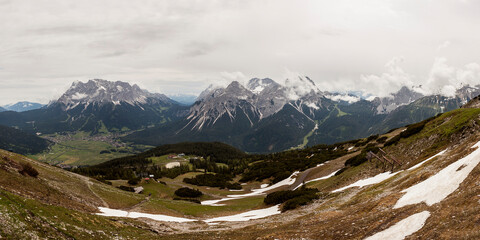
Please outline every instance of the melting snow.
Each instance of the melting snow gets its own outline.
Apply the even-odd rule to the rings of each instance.
[[[427,159],[413,166],[406,170],[412,170],[417,168],[424,164],[426,162],[436,157],[445,153],[447,151],[445,150],[442,151]]]
[[[366,240],[382,240],[386,239],[391,240],[401,240],[410,235],[421,229],[430,215],[431,212],[425,211],[412,215],[400,221],[394,225],[385,230],[365,239]]]
[[[279,206],[281,205],[275,205],[275,206],[263,209],[255,210],[250,211],[234,215],[221,217],[214,218],[203,220],[203,221],[208,223],[217,222],[227,221],[228,222],[234,222],[247,221],[255,219],[258,219],[278,214],[282,213],[281,212]]]
[[[135,212],[129,212],[121,210],[112,209],[101,207],[99,207],[99,210],[103,213],[98,213],[97,215],[113,217],[117,217],[138,218],[147,218],[159,221],[176,222],[189,222],[198,221],[194,219],[181,218],[158,214],[151,214]]]
[[[394,208],[399,208],[411,204],[415,204],[423,202],[430,206],[441,201],[456,190],[469,174],[480,162],[480,141],[471,148],[477,147],[477,149],[463,158],[451,164],[436,174],[424,181],[410,187],[402,191],[406,193],[397,202]]]
[[[135,212],[129,212],[121,210],[112,209],[101,207],[98,209],[103,213],[97,213],[97,215],[113,217],[141,218],[147,218],[159,221],[174,222],[182,223],[185,222],[193,222],[199,220],[185,218],[175,217],[159,214],[151,214]],[[247,221],[266,217],[274,215],[281,213],[279,208],[280,204],[275,206],[263,209],[249,211],[242,213],[234,215],[201,220],[207,223],[214,224],[214,222],[219,222],[226,221],[230,222],[241,221]]]
[[[293,189],[295,190],[303,185],[311,182],[318,181],[322,180],[327,179],[335,175],[340,169],[336,171],[335,171],[328,175],[318,178],[309,180],[304,183],[302,183]]]
[[[365,186],[379,183],[389,178],[394,176],[403,171],[400,171],[398,172],[393,173],[389,172],[381,173],[373,177],[372,177],[365,179],[360,180],[354,183],[344,187],[337,189],[331,192],[339,192],[352,187],[361,187]]]
[[[168,169],[176,167],[179,167],[181,165],[180,162],[171,162],[169,163],[168,163],[164,166]]]
[[[255,196],[261,195],[268,191],[275,189],[279,187],[287,185],[291,185],[295,182],[296,178],[294,177],[300,172],[296,171],[290,177],[283,180],[271,186],[252,190],[252,192],[244,194],[236,195],[229,195],[225,198],[215,200],[211,200],[203,201],[200,203],[203,205],[218,206],[222,206],[225,204],[217,204],[220,202],[237,199]]]

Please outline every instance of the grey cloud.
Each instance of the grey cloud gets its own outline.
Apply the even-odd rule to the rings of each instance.
[[[36,95],[47,98],[55,86],[67,86],[74,80],[86,80],[91,77],[136,82],[163,93],[176,92],[188,85],[189,91],[199,91],[213,81],[225,81],[224,72],[241,73],[242,78],[269,77],[282,82],[284,68],[300,72],[314,80],[322,91],[347,91],[365,89],[376,95],[386,95],[389,90],[407,84],[441,87],[463,81],[474,83],[479,81],[475,63],[478,62],[480,32],[471,30],[479,28],[479,1],[382,0],[346,1],[316,0],[312,1],[278,0],[205,0],[201,1],[173,0],[134,1],[126,0],[80,1],[66,0],[57,2],[34,0],[12,1],[0,0],[0,67],[0,84],[14,79],[8,91],[0,89],[0,104],[17,100],[27,100]],[[405,61],[385,68],[384,64],[396,56],[403,56]],[[24,84],[33,81],[45,86],[25,92]],[[440,57],[448,58],[448,64],[439,61],[432,67],[432,62]],[[453,44],[438,51],[438,46],[448,40]],[[369,87],[374,84],[382,87]]]

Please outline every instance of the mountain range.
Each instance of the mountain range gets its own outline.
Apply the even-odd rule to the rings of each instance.
[[[370,97],[366,99],[350,94],[333,93],[320,90],[309,77],[298,76],[280,83],[268,78],[254,78],[243,84],[235,81],[224,87],[210,86],[200,94],[193,105],[186,106],[162,94],[152,93],[125,82],[94,79],[87,82],[74,82],[68,90],[58,99],[39,109],[22,112],[0,112],[0,124],[17,128],[30,133],[50,133],[76,131],[84,131],[93,134],[112,132],[134,132],[122,138],[123,141],[149,145],[157,145],[189,141],[219,141],[230,144],[248,152],[274,152],[294,148],[300,148],[316,144],[327,144],[351,140],[385,132],[391,129],[417,122],[443,112],[458,108],[474,97],[480,94],[480,86],[465,86],[457,90],[455,98],[438,95],[424,95],[406,86],[387,97]]]
[[[13,104],[10,104],[3,106],[5,108],[1,108],[0,106],[0,111],[9,111],[21,112],[38,109],[43,107],[44,106],[43,104],[25,101],[21,101]]]
[[[460,108],[381,135],[328,145],[316,145],[303,149],[265,154],[249,154],[222,143],[184,143],[164,145],[139,154],[115,159],[94,166],[77,168],[69,171],[0,149],[0,238],[13,239],[34,239],[43,238],[68,239],[336,239],[478,239],[478,191],[480,152],[479,131],[480,101],[478,97]],[[168,164],[180,162],[180,166],[168,168]],[[188,192],[201,193],[196,195],[184,195]]]
[[[215,87],[211,86],[201,93],[197,101],[190,109],[187,117],[179,121],[158,127],[137,132],[125,137],[123,140],[152,145],[188,141],[223,141],[249,152],[272,152],[315,144],[327,144],[345,141],[385,132],[391,129],[417,122],[443,112],[458,108],[474,97],[480,94],[480,88],[467,86],[457,90],[456,97],[447,97],[439,95],[426,96],[407,87],[403,87],[389,97],[365,99],[352,95],[326,92],[320,90],[309,77],[300,77],[293,79],[288,79],[282,85],[269,78],[262,79],[253,78],[244,85],[234,81],[226,87]]]
[[[70,131],[85,131],[94,134],[108,132],[122,132],[140,129],[176,120],[181,117],[184,107],[162,94],[154,94],[140,88],[136,85],[131,85],[124,82],[114,82],[98,79],[94,79],[87,82],[74,82],[68,90],[58,99],[51,102],[43,108],[24,112],[4,112],[0,114],[0,124],[16,127],[28,132],[37,133],[50,133]]]

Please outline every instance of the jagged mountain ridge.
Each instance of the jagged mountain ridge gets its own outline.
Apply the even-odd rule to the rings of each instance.
[[[191,108],[187,118],[174,124],[158,129],[151,129],[128,136],[125,140],[156,145],[190,140],[201,141],[221,141],[231,144],[248,152],[266,152],[283,150],[293,147],[324,143],[334,143],[376,134],[419,121],[443,112],[458,108],[480,93],[480,87],[463,87],[457,90],[457,97],[448,97],[436,95],[425,96],[412,88],[404,87],[389,97],[367,99],[362,99],[353,95],[324,92],[320,91],[313,81],[307,77],[300,77],[296,79],[289,79],[282,85],[268,78],[264,79],[254,78],[243,85],[238,82],[233,82],[225,88],[211,86],[201,93],[198,100]]]
[[[93,79],[85,83],[77,81],[73,83],[69,89],[55,102],[64,104],[68,110],[74,108],[80,104],[101,103],[99,104],[111,103],[118,105],[123,102],[133,105],[138,104],[146,104],[149,99],[154,99],[168,103],[174,101],[162,94],[154,94],[142,89],[136,84],[132,85],[126,82],[117,81],[115,82],[99,79]]]
[[[19,113],[5,112],[0,115],[0,123],[9,126],[14,126],[29,132],[53,133],[67,131],[85,131],[93,134],[110,131],[114,132],[136,130],[176,120],[184,116],[184,107],[162,94],[154,94],[140,88],[136,85],[118,81],[114,82],[98,79],[94,79],[87,82],[74,82],[70,88],[57,100],[50,103],[45,108]]]

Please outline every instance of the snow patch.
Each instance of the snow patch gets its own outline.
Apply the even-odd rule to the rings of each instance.
[[[109,208],[99,207],[99,210],[103,213],[98,213],[96,214],[102,216],[117,217],[138,218],[147,218],[159,221],[174,222],[180,222],[178,223],[187,222],[191,222],[196,221],[198,220],[192,219],[182,218],[178,217],[174,217],[160,214],[151,214],[135,212],[129,212],[121,210],[111,209]]]
[[[72,101],[73,100],[78,100],[83,99],[87,97],[88,97],[88,95],[83,93],[78,93],[78,92],[74,94],[71,96]]]
[[[164,166],[168,169],[176,167],[179,167],[181,165],[180,162],[171,162],[169,163],[168,163]]]
[[[99,207],[100,213],[96,214],[102,216],[115,217],[138,218],[147,218],[158,221],[172,222],[176,222],[181,223],[198,221],[200,220],[177,217],[175,217],[159,214],[152,214],[136,212],[129,212],[121,210]],[[209,219],[201,220],[202,221],[211,224],[217,224],[214,222],[237,222],[246,221],[263,218],[281,213],[279,205],[275,205],[275,206],[263,209],[249,211],[235,215],[219,217]]]
[[[215,200],[211,200],[203,201],[200,203],[203,205],[218,206],[222,206],[225,204],[219,204],[217,203],[222,202],[230,200],[238,199],[255,196],[263,195],[264,193],[277,188],[287,185],[291,185],[295,183],[296,177],[296,175],[300,172],[296,171],[290,177],[268,187],[266,187],[258,189],[253,189],[252,192],[244,194],[236,195],[229,195],[225,198]]]
[[[339,192],[352,187],[361,187],[365,186],[379,183],[394,176],[403,171],[400,171],[398,172],[393,173],[389,172],[381,173],[373,177],[372,177],[365,179],[360,180],[354,183],[344,187],[332,191],[332,193]]]
[[[402,191],[406,193],[397,202],[393,209],[400,208],[407,205],[420,203],[423,202],[430,206],[441,201],[454,192],[470,173],[480,162],[480,141],[471,148],[477,148],[476,150],[463,158],[451,164],[436,174],[424,181],[414,185]]]
[[[248,221],[250,220],[263,218],[281,213],[280,209],[280,205],[275,205],[275,206],[263,209],[255,210],[250,211],[234,215],[221,217],[214,218],[203,220],[205,222],[210,224],[216,222],[235,222]]]
[[[413,166],[406,170],[411,170],[415,169],[419,167],[428,161],[436,157],[445,153],[447,151],[445,150],[442,151],[427,159]]]
[[[430,217],[430,212],[425,211],[412,215],[398,222],[394,225],[385,230],[367,238],[364,240],[382,240],[386,239],[391,240],[401,240],[410,235],[418,231],[424,226],[426,221]]]
[[[303,185],[311,182],[318,181],[322,180],[327,179],[333,176],[339,171],[340,171],[340,169],[336,171],[335,171],[328,175],[318,178],[309,180],[303,183],[302,183],[293,189],[295,190]]]

